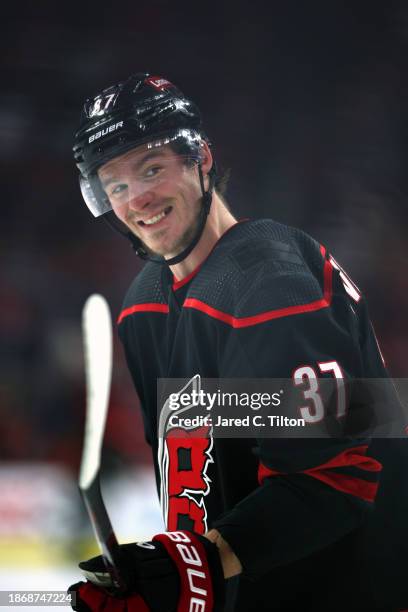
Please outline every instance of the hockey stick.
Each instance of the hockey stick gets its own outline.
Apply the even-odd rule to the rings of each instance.
[[[100,474],[101,452],[109,403],[112,366],[112,324],[108,303],[101,295],[93,294],[87,300],[83,308],[82,321],[87,396],[85,429],[79,479],[79,488],[87,510],[95,535],[109,573],[92,574],[89,578],[95,583],[97,580],[100,586],[112,586],[112,582],[117,589],[125,591],[125,585],[118,572],[119,548],[100,490]]]

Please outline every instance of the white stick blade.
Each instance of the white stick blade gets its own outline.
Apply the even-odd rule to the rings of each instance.
[[[84,306],[82,316],[84,350],[87,396],[86,418],[82,457],[79,478],[79,485],[81,489],[86,489],[92,482],[100,467],[101,451],[109,402],[112,370],[112,324],[109,306],[105,298],[98,294],[93,294],[87,300]]]

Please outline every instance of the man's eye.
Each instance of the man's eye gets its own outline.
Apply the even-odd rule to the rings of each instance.
[[[143,173],[146,178],[152,178],[156,176],[162,169],[162,167],[158,165],[154,165],[147,168]]]
[[[121,193],[127,189],[127,185],[125,184],[116,184],[111,190],[110,195],[116,196],[121,194]]]

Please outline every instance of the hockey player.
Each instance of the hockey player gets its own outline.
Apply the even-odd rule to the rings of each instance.
[[[154,537],[151,542],[122,545],[121,573],[128,588],[124,593],[98,586],[97,574],[105,570],[100,557],[80,564],[91,580],[74,585],[78,610],[230,611],[315,610],[398,610],[405,596],[400,561],[407,553],[406,530],[394,525],[384,534],[393,500],[387,461],[390,454],[398,465],[406,452],[401,440],[390,440],[388,445],[353,435],[317,438],[213,438],[208,427],[197,430],[200,435],[160,436],[161,417],[157,417],[157,378],[184,378],[250,379],[287,378],[303,395],[303,412],[310,423],[330,418],[318,385],[319,379],[331,380],[341,388],[357,379],[387,379],[387,375],[361,293],[323,246],[301,231],[269,220],[236,220],[223,198],[210,143],[204,132],[198,107],[165,78],[139,73],[86,101],[74,149],[84,200],[95,217],[101,216],[126,237],[146,264],[129,288],[118,321],[119,333],[142,408],[146,440],[151,447],[167,532]],[[358,406],[354,394],[339,394],[339,415],[353,414]],[[380,401],[398,404],[391,383]],[[379,550],[389,536],[401,549]]]

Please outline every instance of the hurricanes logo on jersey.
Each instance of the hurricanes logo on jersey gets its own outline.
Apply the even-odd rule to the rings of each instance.
[[[159,440],[158,457],[161,476],[161,486],[160,497],[163,515],[166,527],[170,531],[181,529],[189,529],[202,534],[208,530],[205,498],[210,491],[210,480],[207,474],[209,464],[214,462],[211,452],[213,447],[212,428],[208,426],[186,428],[172,427],[169,423],[170,416],[187,412],[192,406],[184,406],[176,410],[171,410],[168,399],[161,410],[159,429]],[[177,393],[180,394],[193,390],[199,392],[201,384],[200,376],[196,375]]]

